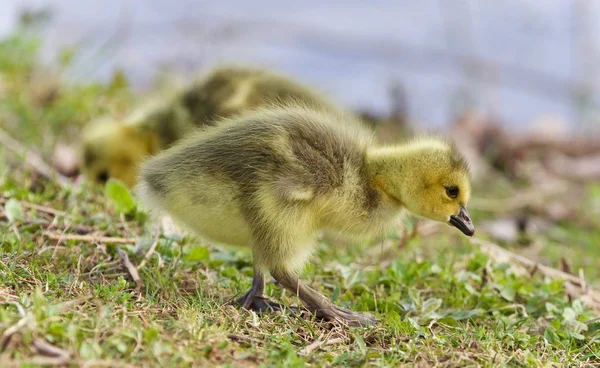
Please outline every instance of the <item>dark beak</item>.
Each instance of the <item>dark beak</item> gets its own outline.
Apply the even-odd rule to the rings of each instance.
[[[449,223],[453,226],[457,228],[467,236],[473,236],[475,231],[474,226],[471,220],[467,210],[464,206],[461,206],[460,212],[456,215],[451,215]]]

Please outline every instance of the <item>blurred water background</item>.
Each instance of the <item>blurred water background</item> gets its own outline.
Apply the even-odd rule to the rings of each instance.
[[[20,11],[45,9],[50,11],[50,19],[43,32],[45,56],[51,62],[63,47],[73,47],[76,55],[75,64],[70,73],[73,78],[106,80],[118,69],[124,70],[136,89],[144,90],[164,67],[187,73],[222,61],[251,62],[275,68],[317,85],[346,105],[386,113],[390,108],[389,88],[397,84],[404,90],[411,119],[434,128],[448,124],[456,112],[468,105],[499,117],[510,129],[523,129],[550,118],[564,122],[575,131],[598,125],[600,100],[600,2],[593,0],[513,0],[499,1],[421,0],[372,1],[356,0],[305,0],[301,2],[266,0],[240,1],[142,0],[1,0],[0,5],[0,36],[9,33],[18,22]]]

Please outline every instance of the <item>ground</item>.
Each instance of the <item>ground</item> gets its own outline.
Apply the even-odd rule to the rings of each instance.
[[[333,239],[321,240],[318,254],[301,274],[313,287],[330,296],[339,305],[374,314],[381,322],[374,328],[351,328],[319,321],[308,314],[257,315],[226,304],[250,287],[252,267],[250,254],[242,249],[225,249],[188,236],[167,232],[135,205],[135,198],[116,181],[103,188],[86,183],[62,182],[39,174],[40,167],[25,165],[24,155],[0,146],[0,362],[5,366],[67,365],[72,366],[364,366],[600,366],[600,321],[596,300],[578,286],[584,282],[590,290],[600,288],[600,225],[597,221],[600,185],[585,184],[579,214],[592,220],[584,225],[575,220],[555,222],[545,231],[533,235],[529,242],[509,241],[502,248],[575,275],[573,282],[514,260],[509,254],[505,259],[481,243],[491,235],[482,230],[474,243],[454,229],[421,221],[413,233],[414,220],[407,221],[407,229],[371,244],[349,244]],[[37,38],[22,30],[0,42],[0,127],[25,147],[34,147],[36,154],[48,161],[58,141],[75,141],[79,128],[93,117],[126,110],[135,100],[123,75],[117,74],[109,84],[67,82],[61,77],[73,55],[68,49],[61,53],[60,65],[49,71],[39,64]],[[289,305],[298,305],[298,300],[270,282],[266,294]],[[474,208],[471,213],[475,223],[494,220],[500,213]],[[507,192],[480,182],[474,195]]]

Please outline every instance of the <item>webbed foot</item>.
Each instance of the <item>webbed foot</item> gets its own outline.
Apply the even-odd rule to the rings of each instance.
[[[291,308],[279,303],[272,301],[264,296],[264,290],[265,284],[263,275],[261,271],[255,267],[252,285],[250,289],[241,297],[233,300],[230,303],[241,307],[247,310],[251,310],[260,313],[268,312],[285,311],[297,312],[297,308]]]
[[[272,270],[271,274],[279,283],[291,292],[297,295],[308,310],[316,314],[317,317],[330,321],[337,321],[352,327],[367,327],[375,325],[378,321],[375,317],[355,312],[348,309],[338,307],[318,292],[300,281],[294,273],[283,270]]]
[[[373,326],[377,324],[379,320],[378,319],[367,314],[355,312],[351,310],[344,308],[338,307],[334,305],[331,305],[326,308],[316,311],[316,316],[325,319],[329,321],[337,321],[345,324],[351,327],[369,327]]]
[[[251,310],[259,313],[281,311],[285,310],[285,306],[279,303],[273,301],[261,295],[255,295],[253,289],[251,289],[241,297],[233,301],[232,303],[241,307],[247,310]]]

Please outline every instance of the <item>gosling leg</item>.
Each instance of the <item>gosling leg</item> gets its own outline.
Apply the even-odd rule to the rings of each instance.
[[[336,320],[353,327],[365,327],[377,324],[377,319],[368,315],[359,313],[343,308],[338,307],[332,303],[324,296],[317,291],[304,284],[296,275],[290,272],[280,270],[276,271],[272,270],[271,274],[273,278],[288,290],[298,296],[308,310],[314,313],[319,317],[331,321]]]
[[[245,309],[261,313],[269,311],[279,311],[285,308],[280,304],[270,300],[264,296],[265,281],[263,273],[255,266],[254,271],[253,280],[251,288],[242,296],[234,301],[233,303]]]

